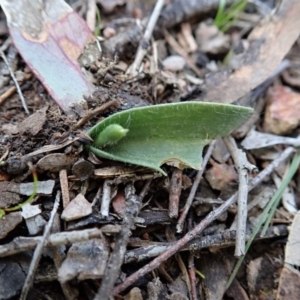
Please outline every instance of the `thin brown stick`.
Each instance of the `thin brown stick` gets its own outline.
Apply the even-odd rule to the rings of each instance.
[[[118,105],[119,103],[119,101],[117,100],[112,100],[91,111],[88,111],[85,116],[80,119],[73,127],[73,130],[75,130],[77,129],[84,124],[93,117],[94,117],[100,113],[104,112],[106,110],[112,106]]]
[[[13,86],[9,88],[1,95],[0,96],[0,105],[7,99],[15,93],[16,89],[16,88],[17,87]]]
[[[210,145],[204,157],[203,161],[201,165],[201,169],[198,172],[196,177],[194,181],[189,195],[181,214],[176,227],[177,231],[178,232],[182,232],[183,226],[183,224],[190,208],[194,198],[199,185],[202,178],[203,173],[214,148],[216,141],[213,141]]]
[[[231,206],[237,199],[237,193],[236,193],[231,197],[219,207],[215,210],[211,212],[192,230],[187,233],[184,237],[179,240],[167,250],[148,264],[143,267],[128,277],[127,277],[125,281],[113,289],[113,295],[117,295],[136,281],[141,277],[153,270],[157,268],[162,262],[166,260],[182,248],[189,242],[191,241],[198,235],[211,223],[215,220]],[[260,183],[265,177],[271,174],[275,167],[285,160],[294,152],[294,148],[290,147],[281,152],[283,153],[252,180],[249,186],[249,190],[253,189],[256,185]]]
[[[170,185],[169,198],[169,214],[170,218],[176,218],[178,217],[179,207],[179,203],[182,187],[182,171],[183,170],[175,168],[172,174]]]
[[[198,300],[197,294],[196,283],[196,276],[194,262],[194,255],[192,252],[189,254],[188,263],[188,268],[191,285],[191,299],[194,300]]]
[[[134,219],[137,215],[142,205],[141,199],[132,192],[134,192],[134,188],[132,184],[128,184],[125,189],[126,203],[126,213],[123,220],[123,224],[122,228],[120,232],[117,236],[115,246],[113,251],[111,254],[106,267],[100,287],[94,300],[107,300],[110,298],[111,292],[119,275],[121,266],[123,262],[126,249],[131,233],[131,229],[134,223]]]

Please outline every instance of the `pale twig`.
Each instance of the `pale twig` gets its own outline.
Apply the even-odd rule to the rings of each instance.
[[[237,199],[237,193],[236,193],[231,197],[219,207],[215,210],[209,213],[194,229],[190,231],[182,238],[169,248],[163,253],[148,264],[126,278],[124,282],[114,288],[113,295],[117,295],[136,281],[141,277],[153,270],[157,268],[162,262],[166,260],[182,248],[189,242],[191,241],[198,235],[211,223],[215,220],[231,206]],[[250,182],[249,189],[253,189],[257,185],[267,176],[282,162],[288,158],[295,150],[291,147],[284,150],[281,155],[271,163]]]
[[[97,228],[73,231],[68,232],[68,231],[52,234],[51,234],[46,242],[46,247],[53,246],[57,246],[75,243],[89,240],[95,238],[97,238],[103,233],[113,234],[119,232],[120,227],[116,225],[113,228],[109,225],[104,226],[100,229]],[[18,237],[8,244],[0,245],[0,257],[4,257],[13,255],[22,252],[33,249],[41,242],[42,238],[40,235],[36,237]]]
[[[134,188],[132,183],[127,185],[125,189],[126,205],[126,213],[123,219],[122,229],[116,237],[114,249],[110,256],[105,269],[101,285],[94,300],[107,300],[110,298],[111,292],[120,273],[121,266],[123,262],[126,249],[134,222],[135,217],[137,216],[142,205],[142,201],[138,196],[134,194]]]
[[[31,263],[29,267],[28,273],[25,281],[23,287],[20,297],[21,300],[25,300],[27,297],[28,292],[32,285],[35,273],[39,262],[42,255],[43,248],[45,247],[47,240],[50,234],[50,232],[54,219],[56,213],[59,206],[60,196],[60,191],[58,191],[56,195],[56,196],[53,208],[48,222],[45,228],[43,236],[41,240],[38,244],[34,252],[33,257]]]
[[[103,217],[108,217],[109,213],[109,207],[111,200],[111,184],[109,180],[105,180],[103,184],[103,192],[102,196],[101,207],[100,212]]]
[[[29,110],[28,110],[26,102],[24,98],[21,90],[17,80],[10,66],[4,53],[0,47],[0,54],[3,60],[7,66],[8,69],[10,73],[11,77],[14,82],[17,91],[21,100],[22,105],[27,115],[28,113],[29,115]]]
[[[230,136],[224,138],[224,141],[234,161],[236,168],[238,172],[239,181],[238,198],[237,227],[236,229],[237,233],[236,243],[235,250],[235,256],[239,257],[245,254],[245,236],[246,230],[247,210],[248,188],[248,171],[250,172],[257,171],[257,167],[249,163],[246,156],[245,152],[238,148],[234,139]]]
[[[214,148],[216,141],[212,141],[206,153],[202,162],[200,170],[199,170],[195,179],[192,186],[191,190],[184,207],[182,211],[176,227],[178,233],[182,232],[183,226],[185,219],[194,199],[197,190],[199,185],[202,178],[203,173],[210,157]]]
[[[194,239],[178,251],[188,251],[192,253],[199,251],[206,248],[215,249],[230,247],[234,246],[236,238],[236,230],[225,230],[221,232],[211,235],[199,236]],[[134,242],[129,244],[129,246],[138,247],[133,249],[129,250],[125,253],[124,264],[131,263],[141,262],[156,257],[160,255],[166,251],[176,243],[172,242],[151,242],[151,245],[146,245],[142,241],[139,245],[139,243]],[[268,234],[261,237],[258,234],[254,240],[260,240],[264,238],[271,238],[283,236],[286,236],[288,231],[287,225],[279,225],[268,228]],[[253,230],[248,230],[246,236],[246,240],[248,241]]]
[[[136,76],[137,74],[137,70],[138,70],[143,59],[147,52],[148,46],[150,43],[150,39],[159,16],[164,4],[164,0],[157,0],[155,7],[150,17],[143,37],[140,41],[138,49],[136,54],[135,59],[131,66],[128,68],[127,73],[131,75],[132,76]]]

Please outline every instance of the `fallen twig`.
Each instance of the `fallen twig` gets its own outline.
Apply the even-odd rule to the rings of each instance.
[[[134,223],[134,218],[137,216],[142,205],[141,199],[134,194],[134,188],[132,184],[128,184],[125,189],[126,203],[126,213],[123,220],[123,225],[121,230],[116,237],[116,241],[114,249],[109,258],[103,277],[100,287],[94,300],[105,300],[109,299],[112,290],[119,275],[120,269],[123,262],[125,253],[129,238],[131,234],[131,229]]]
[[[236,168],[238,172],[239,181],[238,198],[237,227],[236,229],[237,233],[235,252],[235,256],[239,257],[245,254],[245,236],[246,230],[247,210],[248,188],[248,172],[258,171],[257,167],[249,163],[246,156],[245,152],[238,148],[234,139],[230,136],[223,139],[234,161]]]
[[[177,218],[179,209],[179,203],[182,187],[182,170],[177,168],[173,171],[170,183],[169,200],[169,214],[170,218]]]
[[[216,142],[214,140],[210,145],[204,157],[203,161],[201,165],[201,169],[198,172],[193,184],[185,205],[182,211],[176,227],[177,231],[178,232],[182,232],[184,222],[193,200],[194,200],[195,195],[199,185],[202,178],[203,173],[210,157],[214,148]]]
[[[100,211],[102,216],[104,217],[108,217],[109,213],[109,207],[111,200],[111,184],[109,180],[105,180],[103,184],[103,191],[101,205]]]
[[[43,248],[44,248],[46,244],[46,240],[48,239],[54,218],[58,208],[60,199],[60,191],[58,191],[56,196],[55,201],[53,208],[51,212],[50,218],[45,228],[43,236],[41,240],[38,244],[34,252],[33,257],[31,263],[29,267],[28,273],[24,283],[22,291],[20,297],[21,300],[25,300],[30,289],[33,283],[35,273],[39,262],[42,255]]]
[[[137,75],[138,71],[138,70],[143,59],[147,52],[148,47],[150,43],[150,39],[152,35],[152,33],[157,21],[164,4],[164,0],[157,0],[155,7],[149,19],[143,38],[140,40],[138,49],[134,61],[128,69],[126,74],[130,74],[133,77]]]
[[[46,241],[45,247],[54,246],[65,245],[89,240],[93,238],[98,238],[101,233],[107,233],[111,234],[116,233],[121,229],[117,224],[113,228],[108,225],[109,227],[105,226],[100,229],[94,228],[92,229],[78,230],[67,232],[69,231],[52,234],[49,237]],[[8,244],[0,245],[0,257],[4,257],[12,255],[29,250],[34,249],[42,239],[41,235],[36,237],[18,237]],[[113,232],[111,229],[114,229]]]
[[[118,100],[112,100],[110,101],[91,111],[88,111],[85,116],[80,119],[73,127],[73,130],[75,130],[82,126],[84,124],[93,117],[94,117],[100,113],[101,113],[112,106],[120,104]]]
[[[113,289],[113,295],[117,295],[141,277],[158,267],[162,262],[166,260],[182,248],[189,242],[191,241],[198,235],[212,222],[219,216],[229,208],[237,199],[237,192],[232,196],[227,201],[215,210],[209,213],[194,229],[190,231],[182,238],[176,242],[176,243],[163,253],[148,264],[143,267],[128,277],[127,277],[125,281]],[[253,179],[251,181],[249,186],[249,190],[253,189],[256,185],[260,183],[265,177],[271,174],[275,167],[285,160],[294,152],[294,148],[290,147],[284,150],[281,155],[268,166]]]
[[[236,231],[230,229],[211,235],[197,237],[190,242],[178,251],[189,251],[193,253],[195,251],[200,251],[201,249],[210,248],[218,249],[223,248],[230,247],[234,246],[236,239]],[[160,255],[166,251],[176,243],[174,242],[167,243],[157,242],[152,242],[152,244],[146,247],[142,242],[139,248],[129,250],[125,253],[124,264],[130,263],[139,262],[150,259],[156,257]],[[275,237],[286,236],[288,232],[287,225],[281,225],[277,226],[269,227],[268,232],[265,236],[261,237],[257,233],[255,240],[259,240],[265,238],[270,238]],[[246,239],[248,241],[253,230],[247,230]],[[130,246],[138,247],[136,241],[133,246],[131,242],[129,245]]]

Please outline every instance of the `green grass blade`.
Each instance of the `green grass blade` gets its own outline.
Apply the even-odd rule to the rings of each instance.
[[[214,25],[218,27],[222,25],[222,17],[223,19],[226,4],[226,0],[220,0],[218,9],[217,14],[214,21]]]
[[[280,201],[285,190],[295,174],[299,167],[300,163],[300,153],[296,153],[290,166],[287,173],[284,177],[282,181],[273,198],[274,198],[274,202],[271,208],[270,212],[262,230],[261,235],[262,236],[264,236],[274,215]]]
[[[270,211],[274,206],[275,208],[274,212],[279,202],[278,199],[280,200],[286,187],[287,187],[298,168],[300,163],[300,153],[296,153],[291,164],[289,169],[286,174],[280,186],[274,195],[271,200],[265,208],[258,223],[255,227],[246,245],[245,250],[245,255],[246,255],[253,241],[263,224],[266,222],[267,226],[264,226],[267,228],[269,224],[268,220],[273,219],[269,217]],[[232,273],[226,285],[227,290],[231,284],[236,276],[237,273],[241,265],[244,260],[245,256],[241,256],[238,260]],[[261,235],[263,235],[263,231],[265,234],[264,228]]]

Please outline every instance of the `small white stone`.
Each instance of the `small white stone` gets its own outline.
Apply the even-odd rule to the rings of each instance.
[[[184,67],[186,63],[184,58],[182,56],[176,55],[172,55],[163,60],[162,65],[163,63],[164,68],[171,71],[175,71],[174,72],[183,70]]]

